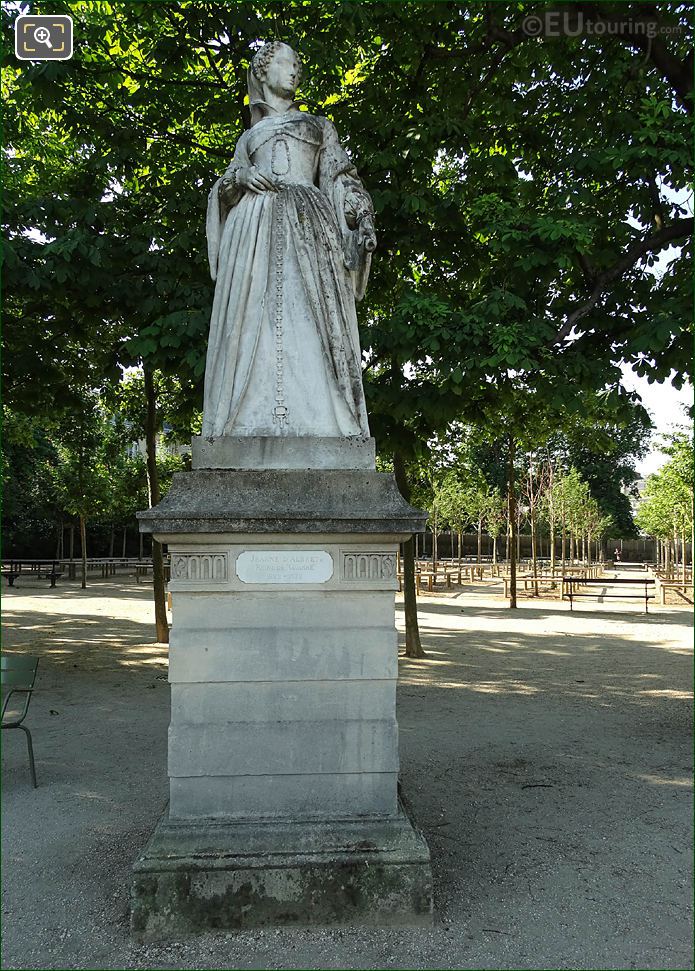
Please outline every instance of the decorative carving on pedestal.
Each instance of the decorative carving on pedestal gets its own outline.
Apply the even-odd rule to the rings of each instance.
[[[394,579],[396,575],[396,555],[390,552],[356,551],[354,552],[343,552],[341,559],[341,578],[347,581],[370,580],[381,580]]]
[[[228,576],[227,559],[227,553],[215,551],[216,552],[173,553],[171,560],[171,580],[199,581],[226,581]]]

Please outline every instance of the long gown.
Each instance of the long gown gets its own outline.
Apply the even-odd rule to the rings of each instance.
[[[207,230],[211,272],[216,282],[206,363],[203,436],[369,436],[363,389],[355,301],[363,296],[369,271],[369,256],[358,245],[355,224],[361,214],[372,211],[371,202],[328,119],[293,109],[283,114],[265,116],[241,136],[226,175],[214,185],[209,198]],[[234,185],[234,171],[251,165],[278,183],[278,191],[255,194]]]

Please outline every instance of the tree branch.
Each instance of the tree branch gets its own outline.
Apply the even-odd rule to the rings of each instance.
[[[649,253],[657,251],[677,240],[685,239],[692,235],[694,222],[693,218],[684,218],[650,236],[635,243],[608,269],[596,277],[593,289],[588,299],[573,311],[553,340],[553,344],[560,343],[567,338],[576,324],[594,309],[608,287]]]
[[[637,3],[638,16],[629,18],[608,16],[601,4],[589,2],[576,2],[570,5],[574,10],[595,22],[601,21],[615,28],[609,36],[626,45],[635,48],[644,54],[646,59],[657,69],[672,88],[677,99],[690,115],[693,111],[692,91],[693,87],[693,56],[692,51],[682,59],[672,53],[660,36],[649,36],[646,31],[641,33],[620,29],[636,22],[663,24],[656,4]]]

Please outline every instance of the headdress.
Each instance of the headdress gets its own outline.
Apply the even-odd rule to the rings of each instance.
[[[251,119],[251,127],[264,117],[261,106],[266,104],[263,97],[262,83],[265,78],[270,62],[280,47],[290,46],[281,41],[274,41],[264,44],[252,57],[247,74],[247,84]],[[299,78],[301,78],[301,62]]]

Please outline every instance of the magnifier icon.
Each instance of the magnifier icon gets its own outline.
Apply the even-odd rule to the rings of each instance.
[[[36,42],[44,45],[53,50],[53,46],[50,41],[50,31],[45,27],[40,26],[36,28],[33,35]]]

